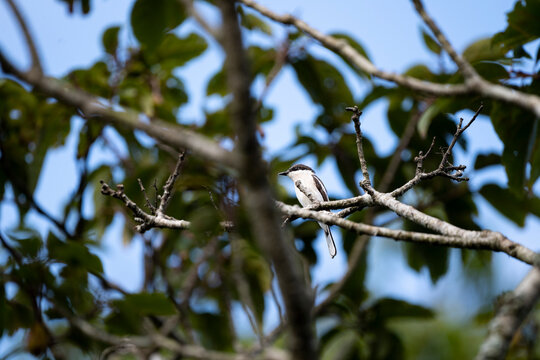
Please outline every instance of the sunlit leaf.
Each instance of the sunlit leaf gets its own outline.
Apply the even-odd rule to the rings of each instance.
[[[496,44],[492,43],[491,38],[483,38],[469,45],[464,51],[462,55],[464,59],[471,63],[474,63],[480,61],[490,61],[499,60],[504,58],[505,51],[501,47]]]
[[[268,35],[272,35],[272,29],[270,25],[269,25],[259,17],[251,13],[246,13],[242,11],[239,11],[241,18],[241,25],[250,30],[257,30],[263,33]]]
[[[442,50],[442,48],[440,44],[428,33],[423,29],[421,30],[422,34],[422,37],[427,48],[434,53],[438,55],[440,55]]]
[[[500,45],[507,51],[512,49],[518,46],[523,45],[539,37],[540,37],[540,25],[537,20],[537,16],[540,12],[540,2],[533,0],[529,0],[525,1],[517,1],[514,6],[513,10],[507,13],[507,20],[508,26],[504,31],[497,34],[493,37],[493,44]]]

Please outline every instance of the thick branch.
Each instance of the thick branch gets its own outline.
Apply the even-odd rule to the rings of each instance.
[[[354,232],[360,235],[362,234],[385,237],[397,240],[412,242],[419,242],[450,247],[487,250],[503,252],[530,265],[540,264],[539,256],[531,250],[510,240],[499,233],[491,231],[472,231],[461,229],[438,219],[422,213],[410,206],[399,202],[389,195],[375,192],[384,198],[380,204],[388,203],[392,210],[400,215],[418,223],[441,234],[432,234],[390,229],[355,222],[341,218],[331,213],[312,211],[305,208],[283,204],[278,205],[279,209],[286,215],[315,220],[330,225],[335,225]],[[398,208],[395,203],[399,204]]]
[[[4,55],[0,50],[0,63],[4,71],[33,86],[38,90],[63,103],[80,109],[88,120],[96,118],[116,126],[121,126],[136,130],[141,130],[158,141],[178,149],[188,149],[198,156],[213,162],[219,166],[230,168],[237,168],[236,158],[231,152],[226,150],[213,141],[193,131],[171,124],[159,119],[153,119],[151,123],[142,121],[140,114],[127,108],[122,111],[117,111],[106,105],[99,99],[60,80],[37,75],[30,72],[23,72],[15,68],[12,63],[6,59]]]
[[[267,179],[267,166],[263,163],[260,148],[256,136],[256,126],[250,94],[250,82],[249,69],[243,47],[234,0],[222,0],[217,2],[222,12],[223,24],[223,47],[226,53],[227,82],[233,98],[231,105],[231,118],[237,138],[235,150],[240,160],[240,169],[239,180],[241,200],[245,202],[254,234],[260,246],[273,262],[285,306],[289,326],[291,330],[291,348],[294,359],[316,359],[317,357],[311,317],[312,301],[304,282],[299,265],[293,258],[294,250],[289,242],[285,241],[274,206],[273,196]]]
[[[495,316],[490,322],[489,327],[489,333],[481,347],[475,360],[500,360],[505,359],[511,342],[514,335],[525,319],[534,308],[540,297],[540,269],[534,267],[520,283],[513,292],[504,295],[504,299]]]

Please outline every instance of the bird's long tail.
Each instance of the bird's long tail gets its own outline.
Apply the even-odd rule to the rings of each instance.
[[[324,231],[327,244],[331,258],[335,257],[337,253],[337,250],[333,236],[329,226],[325,224],[321,223],[319,223],[319,224],[323,230]]]

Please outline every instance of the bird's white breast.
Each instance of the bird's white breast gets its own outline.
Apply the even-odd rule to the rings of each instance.
[[[300,180],[302,184],[313,196],[313,198],[320,202],[324,201],[322,194],[318,190],[311,171],[305,170],[290,172],[289,176],[293,182]],[[306,207],[314,203],[295,185],[295,192],[298,199],[302,206]]]

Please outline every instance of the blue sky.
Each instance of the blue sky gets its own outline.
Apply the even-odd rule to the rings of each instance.
[[[326,33],[339,31],[351,34],[365,46],[373,62],[380,68],[400,72],[418,62],[429,62],[435,66],[438,61],[424,49],[420,34],[421,23],[410,2],[405,0],[355,1],[329,1],[267,0],[260,2],[279,13],[290,12]],[[53,76],[62,76],[74,68],[89,66],[102,56],[101,35],[106,27],[123,24],[122,38],[125,44],[134,44],[135,40],[127,31],[132,0],[93,0],[90,16],[69,15],[63,3],[51,0],[33,1],[17,1],[26,16],[36,39],[46,73]],[[435,285],[431,284],[427,271],[416,273],[409,269],[400,253],[401,244],[383,239],[375,239],[370,246],[368,285],[375,296],[393,296],[451,311],[456,308],[471,308],[479,304],[464,304],[462,295],[472,284],[463,282],[458,253],[454,251],[451,260],[451,271]],[[473,41],[505,28],[505,12],[512,8],[513,0],[483,2],[461,1],[428,1],[426,7],[459,52]],[[262,143],[269,153],[279,152],[293,141],[295,123],[308,127],[317,111],[303,91],[295,85],[295,75],[289,70],[283,70],[267,96],[267,103],[275,109],[276,120],[265,127],[266,136]],[[76,138],[72,135],[64,147],[52,151],[47,157],[37,194],[38,201],[53,214],[60,214],[61,205],[70,195],[76,185],[76,165],[74,161]],[[106,273],[113,280],[132,290],[138,290],[142,280],[142,245],[137,240],[126,246],[122,242],[122,221],[116,221],[103,239],[102,253]],[[203,107],[210,104],[204,97],[205,82],[221,65],[222,53],[214,49],[179,71],[192,98],[190,102],[180,113],[180,119],[201,119]],[[540,230],[540,223],[537,218],[528,217],[525,229],[518,228],[500,216],[483,199],[477,198],[480,211],[479,221],[487,228],[500,231],[510,238],[538,250],[534,240]],[[385,104],[380,102],[368,107],[363,116],[363,130],[375,145],[379,154],[388,155],[397,140],[389,131],[385,118]],[[22,37],[4,2],[0,0],[0,47],[22,67],[29,64]],[[470,154],[478,151],[501,150],[502,146],[488,120],[480,118],[467,132],[471,153],[458,153],[458,161],[471,166],[473,158]],[[495,254],[493,268],[496,280],[495,288],[499,291],[513,289],[529,268],[504,255]],[[316,245],[322,262],[314,271],[314,282],[324,283],[339,277],[345,270],[345,257],[339,256],[333,260],[326,256],[326,246],[321,238]],[[337,197],[345,195],[333,164],[327,161],[318,171],[332,196]],[[350,86],[358,95],[365,91],[365,85],[327,51],[314,43],[309,46],[316,54],[339,64]],[[4,201],[0,206],[0,231],[6,231],[16,220],[10,201]],[[473,175],[471,185],[476,188],[487,179],[505,183],[505,173],[500,169]],[[96,148],[91,155],[91,164],[96,166],[107,159],[107,153]],[[277,27],[276,38],[266,41],[277,45],[283,37],[283,29]],[[46,224],[36,215],[31,216],[38,224]],[[73,120],[73,127],[81,127],[81,120]],[[292,191],[292,184],[283,181],[283,185]],[[0,354],[4,351],[0,341]]]

